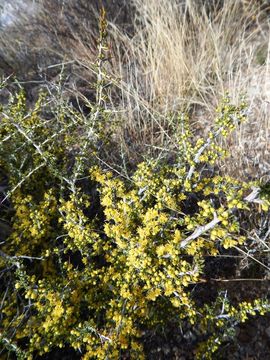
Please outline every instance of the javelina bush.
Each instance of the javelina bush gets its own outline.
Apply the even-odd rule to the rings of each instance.
[[[238,216],[238,211],[248,211],[252,206],[245,200],[251,186],[227,176],[219,176],[213,172],[215,161],[226,153],[215,143],[218,137],[225,136],[246,117],[245,104],[235,107],[226,100],[218,107],[215,127],[206,139],[193,140],[187,117],[180,115],[178,119],[179,141],[178,155],[174,163],[162,163],[153,159],[139,164],[132,175],[125,178],[101,168],[95,159],[97,145],[104,135],[102,127],[96,125],[96,107],[92,109],[87,119],[66,104],[55,111],[49,121],[42,118],[42,112],[47,105],[46,95],[42,96],[33,109],[28,109],[21,91],[3,108],[0,132],[2,171],[9,180],[10,190],[2,200],[1,215],[10,225],[11,232],[1,243],[0,261],[1,273],[1,310],[0,341],[7,352],[15,352],[18,358],[31,359],[35,356],[45,354],[56,348],[73,348],[85,359],[119,359],[122,355],[134,359],[146,358],[142,338],[144,332],[172,322],[180,325],[188,322],[205,334],[204,341],[197,345],[196,358],[208,358],[231,333],[235,325],[246,320],[248,316],[269,311],[268,303],[260,299],[233,305],[219,298],[214,303],[200,304],[194,296],[194,286],[202,281],[205,274],[205,255],[217,256],[225,250],[245,243]],[[107,115],[99,108],[98,120]],[[269,204],[265,200],[264,209]]]

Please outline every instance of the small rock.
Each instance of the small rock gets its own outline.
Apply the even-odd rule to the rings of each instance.
[[[265,332],[268,337],[270,338],[270,326],[267,328],[266,328]]]

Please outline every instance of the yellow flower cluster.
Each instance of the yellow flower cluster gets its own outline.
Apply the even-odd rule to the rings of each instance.
[[[0,338],[10,339],[15,347],[22,343],[24,358],[30,359],[49,352],[54,348],[69,347],[80,353],[83,359],[144,359],[143,333],[172,322],[176,324],[188,323],[205,331],[209,339],[198,347],[197,357],[213,353],[221,342],[220,332],[231,329],[235,322],[244,322],[248,316],[269,311],[267,302],[243,302],[234,307],[224,302],[199,306],[194,297],[194,288],[205,280],[205,260],[229,248],[241,246],[245,241],[240,228],[238,213],[249,208],[244,199],[249,185],[225,176],[205,176],[200,171],[200,163],[212,164],[225,153],[214,141],[218,134],[227,132],[245,118],[244,105],[237,109],[225,101],[220,108],[216,127],[206,140],[200,139],[194,142],[187,117],[181,115],[178,120],[179,144],[177,159],[172,165],[151,160],[140,163],[128,181],[96,166],[90,166],[90,176],[86,175],[85,159],[95,148],[84,146],[84,151],[77,143],[77,134],[85,132],[85,119],[70,108],[68,115],[60,109],[54,123],[40,120],[41,99],[29,114],[25,111],[25,97],[21,92],[11,104],[8,116],[0,128],[2,164],[15,188],[11,196],[12,210],[11,233],[1,248],[0,270],[9,291],[0,285],[2,313],[0,328]],[[16,145],[8,136],[15,127],[18,137]],[[82,142],[87,145],[88,138]]]
[[[40,247],[45,250],[46,246],[46,241],[53,232],[52,219],[54,218],[56,210],[56,200],[51,189],[43,194],[43,197],[36,203],[32,195],[23,196],[23,195],[20,191],[16,191],[13,196],[14,201],[13,201],[15,212],[13,226],[13,230],[10,239],[14,247],[14,251],[16,255],[25,254],[33,251],[35,247]]]

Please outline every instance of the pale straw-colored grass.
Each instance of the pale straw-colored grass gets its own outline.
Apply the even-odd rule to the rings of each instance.
[[[270,170],[269,137],[270,77],[269,34],[269,8],[267,0],[248,1],[244,0],[209,1],[197,0],[132,0],[131,13],[127,15],[132,23],[131,32],[126,31],[127,27],[112,22],[108,24],[109,61],[104,64],[107,73],[113,80],[108,90],[107,106],[115,115],[118,124],[114,130],[116,141],[131,163],[140,161],[144,155],[173,150],[177,140],[175,136],[175,113],[185,111],[189,113],[193,130],[197,135],[206,134],[214,120],[216,107],[227,90],[234,103],[239,102],[245,94],[250,112],[249,121],[241,126],[224,144],[233,155],[220,167],[224,170],[245,178],[253,177],[266,177]],[[84,99],[95,78],[93,63],[95,59],[95,37],[97,33],[95,16],[88,4],[89,20],[81,18],[83,12],[67,0],[65,8],[55,6],[46,0],[39,1],[39,11],[36,19],[27,24],[25,19],[10,33],[2,32],[0,40],[5,54],[10,54],[13,60],[16,52],[15,43],[20,43],[20,48],[28,47],[27,62],[30,68],[35,68],[30,63],[43,48],[47,53],[55,54],[57,59],[62,58],[64,63],[72,61],[72,74],[69,74],[69,86],[73,94]],[[23,27],[37,31],[43,40],[29,43],[28,31],[23,31]],[[20,37],[11,41],[14,32]],[[32,57],[31,44],[34,49]],[[84,4],[84,0],[80,0],[80,4]],[[42,11],[42,3],[46,5]]]
[[[161,147],[166,146],[171,141],[170,128],[162,116],[171,111],[189,111],[195,132],[205,133],[211,125],[215,116],[215,107],[227,91],[233,102],[238,103],[245,94],[250,112],[249,121],[238,129],[225,145],[233,155],[223,164],[224,171],[230,171],[239,176],[250,177],[265,176],[270,169],[269,138],[270,65],[269,60],[269,21],[267,17],[267,9],[262,10],[256,1],[250,2],[226,0],[221,7],[214,6],[209,10],[198,1],[190,0],[185,1],[151,0],[134,0],[137,11],[135,22],[135,34],[131,38],[112,25],[110,29],[114,39],[115,48],[119,51],[115,54],[113,70],[122,81],[123,86],[121,96],[122,105],[126,112],[126,127],[131,137],[141,132],[148,137],[150,131],[152,143]],[[153,136],[152,130],[156,127],[142,109],[141,103],[145,107],[160,114],[159,118],[155,117],[163,131],[157,131]],[[142,141],[147,141],[143,136]]]

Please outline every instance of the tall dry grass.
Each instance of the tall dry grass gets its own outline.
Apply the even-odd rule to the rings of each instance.
[[[117,53],[114,69],[123,82],[125,91],[121,94],[123,108],[127,109],[129,122],[127,126],[136,133],[142,128],[144,135],[147,128],[152,129],[156,127],[152,120],[145,122],[148,118],[143,110],[138,123],[138,110],[134,113],[134,109],[148,108],[163,114],[177,110],[185,110],[189,112],[194,125],[194,129],[203,132],[212,124],[215,114],[214,108],[227,91],[234,102],[239,102],[244,94],[250,107],[250,120],[238,130],[226,145],[233,155],[224,165],[226,171],[230,170],[240,176],[250,177],[267,175],[270,169],[269,128],[270,77],[269,64],[269,20],[266,7],[262,7],[263,3],[255,2],[228,0],[221,4],[214,2],[210,7],[199,1],[190,0],[184,1],[152,0],[146,1],[134,0],[136,7],[135,36],[131,38],[111,24],[111,32],[114,36]],[[168,139],[166,122],[157,119],[164,134],[158,137],[161,148]]]
[[[115,132],[116,142],[126,155],[130,163],[141,160],[142,156],[158,151],[161,156],[173,150],[176,141],[175,130],[175,113],[179,111],[189,112],[194,132],[204,134],[212,124],[215,116],[215,107],[227,91],[234,102],[241,101],[242,95],[246,94],[250,112],[250,120],[238,129],[225,145],[233,155],[221,166],[224,170],[245,178],[256,177],[267,177],[270,170],[270,158],[269,139],[270,73],[269,4],[268,0],[222,0],[136,0],[119,2],[117,12],[112,16],[110,2],[106,1],[110,20],[108,26],[109,59],[104,66],[106,74],[114,80],[108,90],[107,106],[114,111],[118,126]],[[18,38],[19,49],[27,49],[24,54],[28,68],[49,69],[56,75],[58,67],[52,67],[50,62],[69,62],[68,79],[65,84],[72,96],[85,101],[91,101],[92,83],[95,76],[95,42],[98,10],[85,0],[75,2],[68,0],[64,3],[58,0],[54,3],[47,0],[39,0],[38,4],[39,10],[36,15],[17,23],[10,32],[2,33],[0,39],[3,51],[7,59],[14,58],[16,48],[11,40],[15,33]],[[120,16],[122,4],[125,8],[125,14]]]

